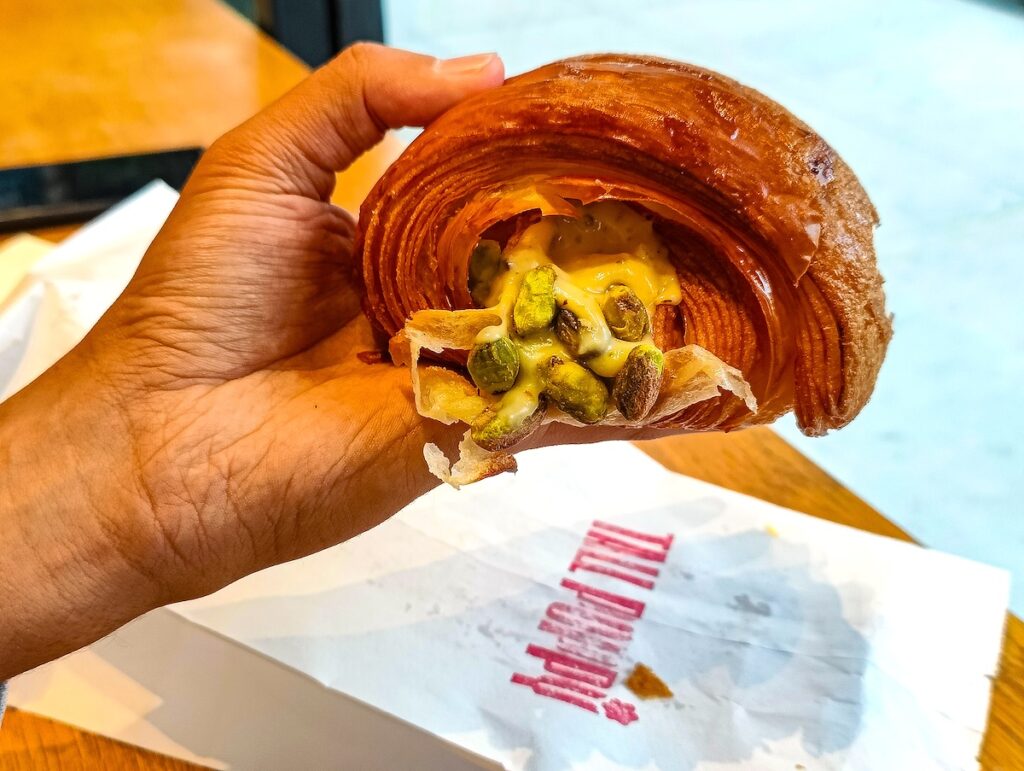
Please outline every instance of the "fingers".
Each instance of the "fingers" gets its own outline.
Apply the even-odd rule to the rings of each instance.
[[[280,183],[306,188],[311,186],[321,198],[329,194],[335,175],[379,141],[388,128],[425,125],[460,100],[475,93],[501,84],[504,77],[503,63],[495,53],[444,60],[374,44],[360,43],[347,49],[286,95],[226,136],[220,143],[242,159],[239,167],[262,174]]]

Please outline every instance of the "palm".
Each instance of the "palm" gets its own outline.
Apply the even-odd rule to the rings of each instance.
[[[269,564],[313,551],[361,531],[380,521],[375,509],[348,504],[351,499],[372,497],[381,485],[413,484],[422,465],[422,444],[447,432],[441,426],[423,427],[413,408],[407,370],[363,363],[356,354],[375,347],[369,325],[362,313],[352,269],[352,219],[347,213],[321,201],[291,195],[257,206],[245,192],[219,184],[216,195],[189,197],[188,190],[121,300],[104,322],[110,329],[133,330],[120,360],[130,362],[131,376],[148,381],[149,390],[132,408],[138,430],[138,470],[153,499],[173,502],[160,513],[168,536],[182,540],[174,551],[234,575],[240,564]],[[354,478],[348,448],[359,444],[359,456],[375,466]],[[237,515],[242,529],[216,527],[227,511]],[[182,470],[169,491],[166,470],[168,465]],[[223,577],[201,576],[201,587]],[[197,524],[182,529],[182,517]],[[213,551],[220,560],[205,559]]]
[[[128,292],[135,315],[131,322],[175,353],[175,378],[234,379],[278,364],[314,346],[359,315],[359,300],[352,278],[351,250],[354,227],[351,216],[331,204],[289,193],[255,200],[250,191],[233,186],[202,196],[188,196],[188,189],[164,229],[171,237],[160,236],[147,255]],[[168,309],[173,309],[176,324],[166,324]],[[192,184],[210,183],[206,175]],[[217,185],[232,184],[227,180],[212,182]],[[176,227],[180,219],[188,227]]]

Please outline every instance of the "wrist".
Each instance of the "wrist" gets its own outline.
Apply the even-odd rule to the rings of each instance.
[[[146,507],[131,479],[131,452],[116,401],[100,381],[81,369],[74,353],[0,407],[0,541],[4,568],[0,573],[0,680],[93,641],[162,602],[160,584],[147,571],[147,551],[154,540],[148,535]]]

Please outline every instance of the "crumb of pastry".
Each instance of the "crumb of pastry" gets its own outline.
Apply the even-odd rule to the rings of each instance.
[[[775,538],[779,537],[779,532],[773,525],[769,524],[764,527],[766,533],[771,537]]]
[[[674,694],[665,683],[648,667],[641,663],[637,663],[625,682],[626,687],[641,699],[671,698]]]

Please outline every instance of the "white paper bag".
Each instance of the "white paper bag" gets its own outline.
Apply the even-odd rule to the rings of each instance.
[[[811,518],[668,472],[629,444],[555,448],[522,454],[522,470],[457,491],[438,488],[382,526],[324,554],[265,571],[207,598],[174,607],[186,618],[312,676],[323,683],[510,768],[540,771],[563,769],[828,768],[889,769],[972,768],[982,734],[1008,594],[1008,578],[1001,571]],[[622,684],[638,661],[650,667],[673,690],[673,698],[644,701]]]

